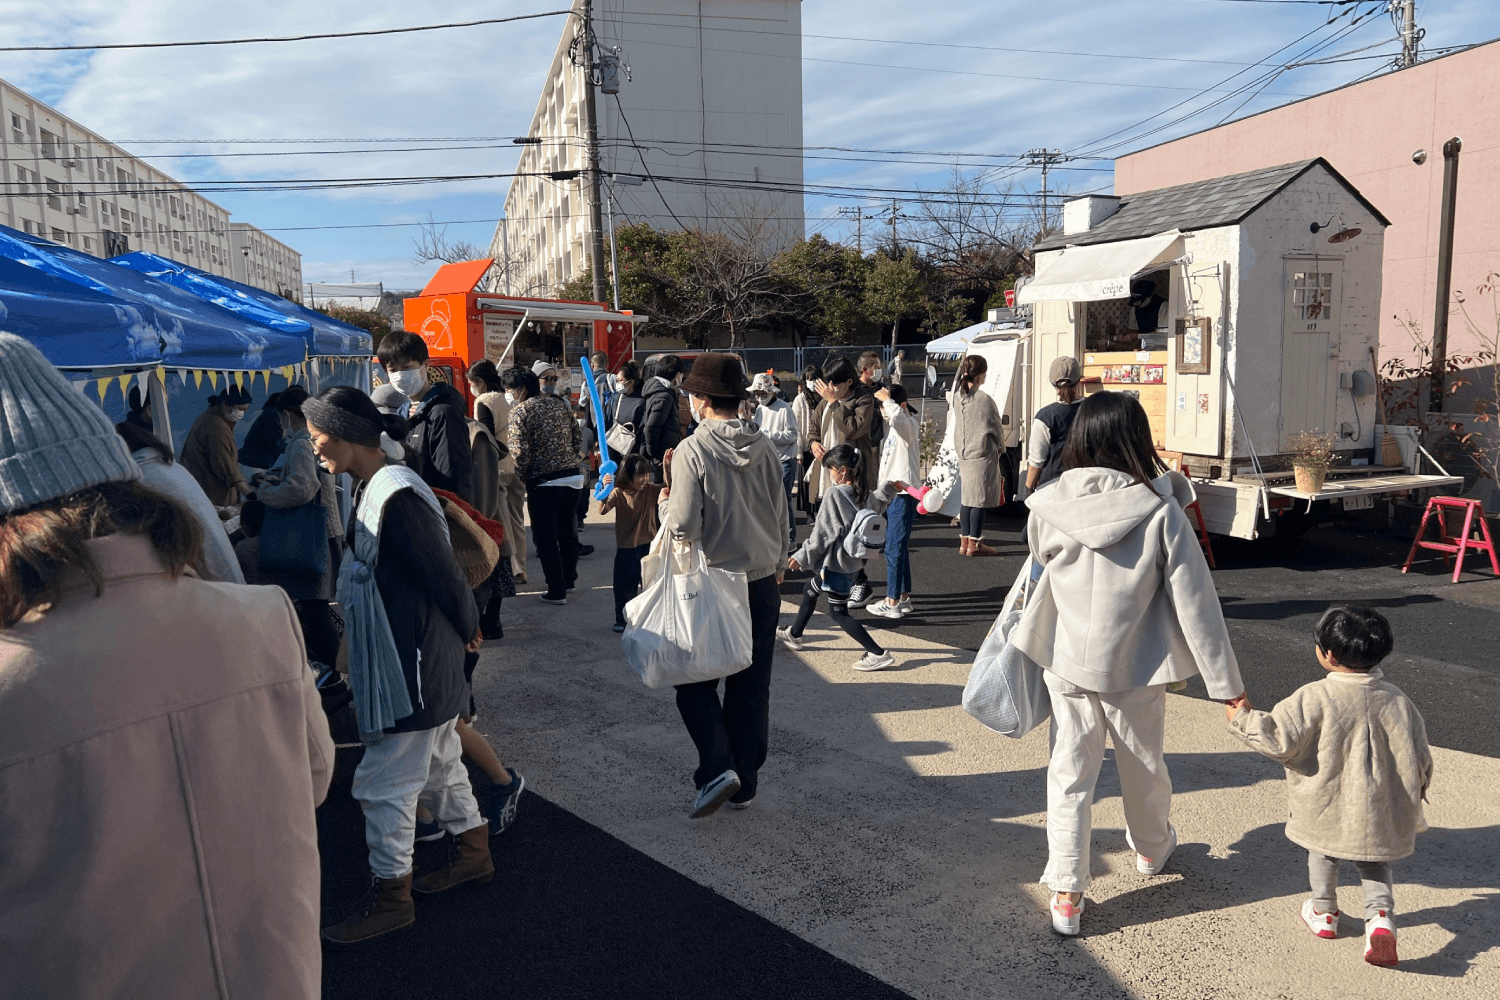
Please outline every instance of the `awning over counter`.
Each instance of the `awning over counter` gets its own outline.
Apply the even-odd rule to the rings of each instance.
[[[1155,236],[1104,244],[1071,247],[1038,255],[1036,277],[1018,292],[1016,299],[1018,305],[1046,302],[1096,301],[1129,297],[1129,282],[1138,275],[1177,259],[1182,253],[1182,233],[1175,229]]]

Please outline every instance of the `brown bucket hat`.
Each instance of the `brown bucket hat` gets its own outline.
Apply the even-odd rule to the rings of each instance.
[[[684,379],[681,388],[689,394],[699,394],[711,397],[743,399],[747,398],[742,364],[738,358],[730,354],[709,352],[700,355],[695,359],[689,375]]]

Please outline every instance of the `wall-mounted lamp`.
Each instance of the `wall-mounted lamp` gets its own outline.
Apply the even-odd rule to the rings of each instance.
[[[1310,225],[1310,232],[1315,235],[1323,229],[1331,227],[1334,220],[1338,220],[1340,228],[1326,240],[1332,244],[1336,244],[1348,241],[1362,234],[1362,229],[1358,227],[1345,227],[1343,217],[1336,213],[1325,223],[1319,223],[1315,222]]]

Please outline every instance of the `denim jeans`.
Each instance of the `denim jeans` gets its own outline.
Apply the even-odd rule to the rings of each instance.
[[[985,508],[961,505],[960,514],[960,534],[964,537],[979,539],[983,537],[985,513]]]
[[[637,547],[625,547],[617,548],[613,568],[613,584],[616,624],[626,624],[624,609],[627,603],[640,593],[642,582],[642,560],[652,547],[650,542]]]
[[[732,800],[747,801],[756,795],[758,771],[766,759],[769,740],[769,711],[771,671],[780,601],[779,588],[775,574],[748,583],[748,603],[751,617],[752,659],[750,667],[723,679],[724,689],[722,704],[718,693],[719,679],[676,687],[676,702],[682,719],[698,751],[699,764],[693,775],[694,788],[699,788],[727,770],[734,769],[741,780],[741,789]]]
[[[911,530],[916,512],[916,500],[904,492],[899,494],[891,501],[886,512],[887,532],[884,552],[887,566],[887,598],[893,602],[912,591],[909,544]]]
[[[783,483],[786,496],[789,524],[789,539],[794,545],[796,538],[796,518],[792,495],[794,482],[796,478],[798,468],[796,460],[782,460],[781,463]]]
[[[527,506],[532,525],[533,544],[544,573],[549,597],[563,597],[567,587],[576,581],[579,549],[576,513],[580,489],[544,484],[528,491]]]

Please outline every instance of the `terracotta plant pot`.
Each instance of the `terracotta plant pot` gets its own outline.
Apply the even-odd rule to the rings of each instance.
[[[1298,465],[1294,464],[1293,469],[1295,477],[1295,487],[1300,492],[1311,494],[1315,494],[1321,491],[1326,477],[1327,471],[1326,467],[1317,467]]]

